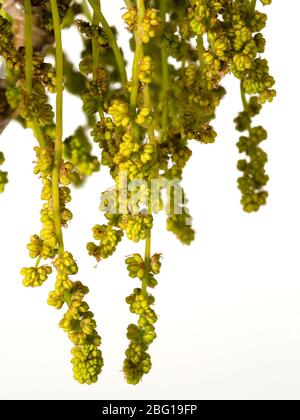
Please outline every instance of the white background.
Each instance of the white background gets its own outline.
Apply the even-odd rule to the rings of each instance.
[[[138,283],[127,277],[124,256],[142,248],[127,241],[123,242],[114,256],[95,267],[94,261],[86,254],[85,245],[91,238],[90,228],[96,223],[103,223],[103,218],[98,209],[100,192],[113,184],[105,169],[90,179],[84,189],[74,191],[71,208],[75,216],[66,234],[67,247],[79,261],[80,279],[90,287],[89,303],[95,314],[103,343],[105,366],[99,382],[92,386],[82,386],[73,381],[70,361],[70,343],[64,332],[56,326],[63,314],[46,305],[47,295],[54,285],[53,277],[39,290],[25,289],[22,285],[19,268],[31,265],[25,246],[31,234],[39,231],[40,183],[32,174],[34,140],[29,132],[12,123],[1,138],[1,148],[5,153],[10,182],[0,200],[1,293],[0,304],[0,399],[283,399],[300,399],[300,221],[299,161],[300,151],[299,124],[299,22],[300,4],[298,0],[276,1],[268,8],[267,53],[272,73],[276,77],[278,96],[274,103],[266,106],[259,119],[269,131],[269,139],[264,145],[269,154],[270,194],[269,205],[258,214],[247,215],[242,212],[239,202],[240,196],[236,186],[238,153],[235,144],[238,137],[232,121],[241,107],[237,80],[227,79],[228,96],[219,109],[216,125],[219,135],[216,145],[193,145],[194,153],[185,174],[185,186],[198,237],[191,247],[184,247],[165,231],[163,216],[157,220],[152,252],[163,252],[164,262],[157,289],[158,339],[152,347],[153,369],[140,385],[133,387],[126,384],[122,376],[123,355],[127,344],[125,333],[128,324],[136,319],[130,315],[124,299]],[[76,123],[83,120],[79,101],[70,97],[65,100],[65,134],[70,135]],[[114,9],[105,6],[111,2],[103,1],[110,22],[119,22],[122,1],[114,0]],[[64,37],[68,51],[77,57],[74,33]]]

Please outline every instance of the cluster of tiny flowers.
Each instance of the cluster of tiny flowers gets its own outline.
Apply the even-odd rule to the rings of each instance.
[[[251,113],[248,108],[246,95],[251,95],[250,102],[253,100],[260,104],[272,101],[276,93],[273,88],[275,81],[269,73],[268,61],[260,56],[264,52],[266,42],[261,32],[266,25],[267,15],[253,8],[253,2],[234,2],[229,7],[226,1],[219,1],[207,2],[203,0],[191,0],[192,8],[190,9],[191,27],[199,38],[206,34],[211,48],[203,53],[203,64],[212,67],[222,76],[226,72],[231,71],[241,82],[241,89],[244,100],[244,113]],[[245,138],[240,139],[238,146],[240,153],[246,153],[250,161],[240,160],[237,167],[245,174],[237,182],[242,194],[241,202],[245,211],[249,212],[258,210],[260,206],[266,204],[267,192],[263,190],[269,178],[265,173],[264,166],[267,161],[267,156],[257,145],[267,137],[265,131],[257,135],[257,128],[254,135],[252,129],[247,142]],[[192,68],[188,73],[190,86],[195,79],[196,69]],[[271,4],[271,1],[262,1],[263,5]],[[215,76],[213,81],[218,82]]]
[[[153,9],[149,8],[151,9],[147,9],[145,15],[143,19],[142,30],[142,39],[145,44],[149,43],[150,40],[156,36],[159,30],[160,26],[160,18],[157,10]]]
[[[76,170],[73,175],[74,176],[73,183],[79,183],[87,177],[100,170],[100,165],[99,161],[96,156],[91,154],[92,147],[82,127],[79,127],[76,131],[74,135],[69,137],[65,139],[64,144],[64,152],[65,158],[69,160],[73,165]]]
[[[23,283],[25,287],[37,287],[42,285],[48,278],[49,274],[53,273],[52,272],[52,268],[49,266],[42,266],[38,267],[24,268],[21,271],[22,276],[24,276],[24,278]]]
[[[142,27],[142,39],[143,43],[148,44],[153,37],[154,39],[159,30],[160,26],[160,18],[157,10],[150,8],[147,9],[143,18]],[[127,26],[129,31],[135,31],[137,27],[137,8],[131,7],[124,13],[122,17]]]
[[[167,184],[181,185],[185,169],[192,155],[191,141],[207,146],[213,144],[218,136],[213,124],[220,103],[226,93],[221,81],[231,72],[240,82],[243,110],[235,120],[237,131],[242,133],[237,145],[242,157],[236,166],[241,173],[238,181],[243,209],[247,212],[257,211],[266,203],[268,194],[265,188],[269,179],[265,169],[268,158],[260,145],[267,137],[266,129],[253,123],[265,102],[271,102],[276,94],[268,63],[264,56],[266,41],[262,33],[267,21],[267,15],[257,9],[258,2],[249,0],[176,0],[126,1],[127,9],[122,14],[124,25],[130,34],[130,46],[133,53],[132,71],[127,74],[128,65],[118,44],[117,30],[106,21],[99,1],[89,1],[91,8],[78,1],[60,0],[32,0],[31,40],[28,25],[30,17],[24,1],[3,0],[0,4],[0,57],[5,63],[5,79],[0,79],[0,134],[12,118],[31,129],[38,141],[35,151],[34,174],[40,178],[42,185],[40,218],[42,226],[39,234],[32,235],[27,248],[34,265],[21,269],[24,287],[38,287],[44,284],[54,269],[56,273],[55,289],[48,296],[48,304],[58,309],[67,308],[60,324],[73,344],[72,359],[74,378],[81,383],[94,384],[102,370],[101,339],[97,332],[94,316],[85,300],[89,288],[71,278],[79,271],[71,252],[65,251],[61,228],[66,228],[73,217],[69,207],[72,184],[78,186],[103,166],[108,167],[114,185],[101,195],[100,209],[106,220],[92,227],[93,241],[87,244],[87,253],[99,262],[115,253],[122,239],[126,237],[134,243],[145,241],[145,256],[135,253],[126,259],[128,276],[142,282],[126,300],[132,314],[139,316],[136,324],[130,324],[127,331],[129,343],[123,369],[128,384],[137,384],[151,369],[150,345],[156,337],[155,326],[157,316],[153,308],[156,299],[148,292],[158,284],[156,278],[161,268],[161,253],[152,255],[151,246],[155,214],[168,206],[165,228],[186,246],[196,237],[185,194],[181,189],[182,201],[178,205],[172,187],[166,200],[162,197]],[[86,121],[64,140],[62,136],[62,93],[63,89],[80,98]],[[78,29],[82,42],[80,63],[75,65],[59,47],[58,31],[73,26]],[[4,190],[8,177],[6,172],[0,170],[0,193]],[[56,121],[49,97],[52,92],[57,94]],[[152,198],[152,181],[159,181],[157,198]],[[52,56],[56,49],[56,66],[46,62],[47,56]],[[260,0],[260,7],[271,4],[271,0]],[[124,175],[131,188],[124,189]],[[0,165],[4,164],[4,155],[0,151]],[[97,147],[94,152],[92,140]]]
[[[67,160],[61,160],[58,166],[58,179],[53,180],[53,170],[55,166],[55,135],[54,114],[47,93],[56,93],[56,76],[53,67],[45,62],[42,50],[33,39],[34,51],[32,57],[32,89],[29,93],[25,82],[26,74],[25,69],[26,63],[25,48],[16,46],[16,25],[11,25],[9,20],[0,15],[0,54],[6,61],[5,95],[1,95],[1,106],[8,115],[14,113],[23,124],[33,129],[40,143],[35,149],[36,156],[34,174],[39,176],[42,182],[41,198],[43,202],[41,217],[42,228],[39,235],[33,235],[27,246],[30,258],[37,260],[34,266],[22,268],[23,284],[27,287],[37,287],[42,285],[52,272],[52,264],[57,272],[55,290],[49,294],[48,303],[60,310],[65,304],[69,307],[60,324],[75,346],[72,351],[74,378],[81,383],[90,384],[96,382],[103,365],[100,348],[101,340],[96,330],[96,324],[87,304],[83,299],[89,290],[79,281],[73,282],[69,276],[76,274],[78,269],[72,255],[61,250],[55,226],[55,206],[59,205],[59,224],[64,228],[72,218],[72,213],[66,206],[71,200],[70,182],[80,183],[83,178],[100,169],[97,157],[91,156],[91,147],[83,129],[79,127],[73,136],[66,139],[64,143],[64,153]],[[39,6],[40,16],[33,11],[34,23],[42,26],[32,29],[39,31],[40,35],[49,39],[53,43],[52,32],[53,28],[52,15],[46,2],[32,2],[32,6]],[[54,204],[53,189],[54,183],[58,184],[58,203]],[[68,6],[60,3],[61,19],[65,16]],[[5,173],[0,175],[0,191],[6,180]],[[81,12],[80,7],[76,12],[72,5],[68,11],[74,15]],[[0,165],[5,160],[0,154]],[[74,72],[70,71],[71,77],[75,78]],[[43,259],[46,264],[40,264]],[[40,132],[36,133],[36,126]],[[20,4],[19,10],[24,6]]]
[[[152,60],[150,56],[144,56],[139,64],[138,75],[140,82],[147,83],[145,84],[150,84],[152,81],[154,70]]]
[[[149,347],[156,337],[154,325],[157,320],[157,316],[151,306],[155,303],[155,299],[152,295],[140,288],[135,288],[132,294],[126,298],[126,302],[129,304],[131,312],[139,316],[138,325],[130,324],[127,331],[127,337],[130,343],[125,353],[126,357],[123,368],[126,379],[129,384],[136,384],[140,382],[144,374],[148,374],[151,368],[151,358],[148,352]],[[126,259],[127,269],[130,277],[134,278],[138,278],[143,282],[146,280],[148,287],[155,287],[157,283],[153,276],[159,274],[161,266],[160,255],[156,254],[147,262],[138,254],[134,254]]]
[[[91,242],[87,244],[87,249],[90,255],[95,257],[98,262],[102,259],[105,259],[112,255],[115,251],[118,244],[121,240],[123,236],[123,231],[119,229],[115,229],[109,225],[95,225],[93,228],[93,235],[95,240],[99,241],[99,245],[94,244],[96,243]]]
[[[51,143],[45,148],[35,147],[37,159],[36,165],[33,172],[41,177],[43,185],[41,199],[45,201],[41,211],[41,215],[42,229],[40,233],[41,245],[39,254],[34,256],[34,258],[38,257],[47,258],[52,258],[56,255],[57,249],[57,241],[53,217],[52,194],[52,181],[51,177],[53,164],[53,148]],[[66,226],[68,222],[72,219],[72,212],[65,206],[71,199],[70,190],[68,186],[71,182],[73,166],[70,162],[62,162],[60,170],[60,180],[61,184],[59,188],[61,212],[60,211],[61,223],[62,226]]]
[[[195,238],[195,232],[191,226],[191,219],[189,214],[187,208],[183,208],[181,214],[173,214],[168,216],[167,223],[167,230],[173,233],[183,244],[190,245]]]
[[[118,90],[108,95],[102,93],[102,108],[105,114],[95,126],[91,134],[102,151],[102,164],[109,167],[116,184],[115,191],[122,207],[128,209],[130,195],[121,198],[119,173],[126,173],[129,181],[140,179],[148,181],[158,175],[169,180],[181,180],[184,169],[192,154],[189,144],[190,139],[206,144],[214,143],[218,135],[211,124],[225,91],[221,84],[222,78],[231,71],[240,80],[245,95],[256,95],[258,104],[272,99],[275,93],[272,89],[274,81],[268,72],[267,62],[259,57],[264,51],[265,42],[261,33],[266,21],[264,14],[247,8],[239,2],[229,5],[227,0],[221,0],[209,2],[202,0],[191,0],[188,5],[181,5],[172,0],[164,7],[170,18],[159,16],[154,9],[146,9],[141,17],[138,7],[130,7],[122,17],[136,44],[141,39],[144,45],[144,52],[136,63],[136,75],[138,83],[133,79],[127,85],[130,97],[137,88],[136,110],[132,110],[132,104],[124,92]],[[266,202],[267,194],[262,188],[269,179],[264,171],[265,155],[258,147],[258,143],[251,147],[239,144],[239,150],[248,156],[249,161],[238,162],[238,167],[245,174],[238,182],[242,195],[242,203],[245,211],[253,211]],[[106,239],[110,251],[105,250],[105,256],[115,251],[116,235],[115,229],[126,232],[128,238],[135,242],[146,239],[153,226],[153,216],[140,213],[138,204],[132,214],[106,214],[109,229],[101,224],[100,229],[102,237]],[[191,225],[191,216],[185,204],[178,213],[171,204],[171,211],[167,218],[167,227],[183,244],[189,244],[194,240],[195,232]],[[134,342],[128,351],[124,371],[129,382],[136,383],[141,379],[143,370],[147,371],[150,365],[147,352],[141,343]],[[138,254],[128,258],[129,276],[147,280],[147,286],[156,285],[154,275]],[[142,289],[136,289],[128,301],[132,310],[136,311],[135,300],[146,307],[149,303]],[[167,68],[169,86],[164,95],[158,91],[157,86],[163,89],[162,65]],[[88,252],[99,260],[101,256],[101,246],[92,243],[88,244]],[[161,64],[162,50],[164,54],[182,62],[182,66],[171,66],[167,61]],[[149,97],[149,91],[158,102],[157,108],[153,111]],[[198,49],[191,47],[196,35]],[[257,131],[251,130],[250,137],[257,136]],[[107,229],[111,234],[107,240]],[[132,336],[136,330],[131,327]],[[141,199],[139,204],[146,202]],[[140,51],[140,45],[135,52]]]
[[[75,346],[72,350],[74,378],[79,382],[88,384],[96,382],[102,368],[103,362],[100,348],[101,340],[95,329],[96,325],[92,314],[89,310],[87,303],[83,301],[84,295],[88,293],[88,289],[79,282],[72,282],[69,276],[77,273],[78,267],[69,251],[58,255],[58,246],[54,221],[52,194],[52,184],[53,152],[51,141],[47,148],[35,147],[37,159],[33,172],[41,177],[43,185],[41,198],[45,201],[41,213],[42,229],[40,235],[33,235],[27,247],[31,258],[38,259],[35,267],[22,269],[21,273],[24,277],[23,283],[27,287],[41,286],[52,272],[52,267],[45,265],[39,266],[40,259],[51,259],[57,273],[55,290],[49,294],[48,303],[60,310],[64,304],[68,304],[68,310],[60,324]],[[73,166],[70,162],[62,161],[59,173],[60,184],[59,189],[61,226],[65,226],[72,217],[72,213],[66,208],[66,204],[71,201],[71,192],[68,186],[71,182],[73,173]]]
[[[235,120],[237,130],[241,132],[248,130],[248,136],[241,136],[238,145],[239,153],[246,153],[247,159],[242,159],[238,161],[238,170],[242,172],[243,176],[238,179],[238,184],[242,194],[242,198],[241,202],[245,211],[248,212],[258,211],[261,205],[265,205],[268,195],[267,191],[264,190],[269,178],[265,171],[265,165],[268,160],[267,154],[259,146],[261,142],[267,139],[267,131],[261,126],[255,127],[251,127],[252,118],[260,112],[261,107],[256,97],[252,97],[245,108],[245,111],[241,112]]]
[[[54,263],[57,273],[55,288],[49,295],[48,304],[60,309],[66,302],[68,309],[61,321],[60,326],[68,335],[74,346],[72,350],[73,359],[72,359],[74,378],[80,383],[92,384],[96,382],[102,369],[103,363],[102,355],[99,347],[101,343],[101,339],[96,330],[96,324],[93,313],[89,310],[89,306],[84,300],[84,296],[88,293],[88,289],[79,281],[73,282],[69,277],[78,273],[78,268],[73,256],[69,252],[65,252],[56,258]]]

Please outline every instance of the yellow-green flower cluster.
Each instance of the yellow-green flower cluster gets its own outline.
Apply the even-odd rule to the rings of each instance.
[[[142,28],[142,39],[143,43],[148,44],[152,38],[156,38],[155,37],[159,31],[160,27],[160,18],[158,10],[151,8],[148,9],[147,8],[143,17]],[[136,7],[129,7],[126,11],[122,16],[122,18],[126,24],[128,30],[132,32],[136,31],[137,27],[137,21],[138,15]]]
[[[137,18],[137,9],[134,7],[130,7],[132,8],[128,8],[124,14],[122,15],[122,19],[123,19],[127,26],[127,29],[132,32],[136,30]]]
[[[134,278],[138,278],[142,281],[145,276],[146,272],[146,268],[144,260],[141,256],[141,255],[136,253],[126,258],[125,262],[126,262],[129,277]],[[150,267],[152,274],[156,275],[160,273],[161,265],[161,254],[155,254],[151,257],[150,266]]]
[[[78,269],[77,265],[71,253],[65,252],[56,258],[54,265],[57,271],[57,277],[54,291],[49,294],[48,303],[58,309],[67,303],[68,309],[61,321],[60,326],[68,335],[74,346],[72,350],[73,359],[72,359],[74,378],[80,383],[92,384],[96,382],[102,369],[103,363],[102,355],[99,347],[101,343],[101,339],[96,330],[96,324],[93,313],[89,310],[89,306],[84,300],[84,296],[88,293],[88,289],[79,281],[73,282],[69,277],[78,273]]]
[[[53,164],[53,147],[50,142],[46,148],[35,147],[37,161],[33,172],[37,175],[39,174],[42,180],[43,184],[41,199],[45,201],[41,211],[41,221],[43,226],[39,236],[35,235],[31,238],[31,242],[28,246],[29,251],[32,258],[40,257],[45,259],[54,257],[57,252],[57,241],[53,217],[52,194],[52,180],[51,180]],[[72,219],[72,215],[71,210],[67,209],[66,204],[71,201],[70,189],[66,186],[70,184],[72,176],[73,165],[68,162],[63,162],[60,171],[60,181],[62,185],[59,187],[61,212],[60,213],[62,226],[66,226],[68,222]]]
[[[44,62],[44,58],[38,51],[34,51],[32,62],[34,76],[34,80],[32,94],[27,92],[24,85],[25,71],[25,60],[23,48],[16,49],[14,43],[14,36],[11,23],[4,17],[0,15],[0,55],[5,59],[7,78],[11,84],[7,87],[7,91],[11,96],[14,91],[14,97],[8,98],[9,105],[15,105],[12,107],[16,113],[16,115],[21,117],[29,122],[36,118],[40,125],[44,126],[52,122],[53,116],[52,108],[48,103],[48,98],[45,92],[45,87],[50,92],[55,92],[55,74],[51,64]],[[18,79],[18,84],[15,83]]]
[[[139,179],[147,179],[151,173],[155,171],[157,167],[157,156],[154,152],[154,146],[149,142],[144,143],[142,138],[136,138],[136,125],[132,123],[130,116],[129,104],[123,99],[113,99],[110,103],[107,109],[112,118],[105,118],[98,122],[91,133],[95,141],[102,150],[102,164],[109,166],[111,173],[118,185],[118,176],[120,172],[125,172],[129,180],[132,181]],[[152,126],[153,120],[152,112],[150,107],[143,104],[135,117],[135,123],[143,129],[148,129]]]
[[[192,7],[190,11],[191,25],[198,37],[207,34],[209,45],[208,51],[204,51],[203,42],[198,40],[198,44],[203,47],[199,49],[202,56],[202,65],[212,67],[223,77],[222,73],[230,71],[241,81],[241,87],[244,105],[244,113],[248,113],[247,105],[248,99],[245,95],[254,95],[254,100],[262,104],[268,101],[272,101],[276,93],[273,88],[275,81],[270,74],[267,60],[261,56],[265,49],[265,40],[261,32],[266,26],[267,15],[255,9],[256,2],[244,2],[234,1],[230,6],[223,1],[207,2],[203,0],[191,0]],[[250,161],[240,160],[237,167],[245,174],[237,182],[242,193],[242,203],[245,211],[257,211],[261,205],[265,204],[268,193],[263,190],[268,180],[264,167],[267,161],[267,156],[258,145],[256,137],[250,133],[247,142],[244,137],[239,140],[238,147],[241,153],[246,153]],[[194,86],[196,69],[192,67],[186,73],[190,85]],[[259,142],[267,138],[265,133],[259,137]],[[270,4],[270,1],[261,1],[265,5]],[[250,130],[250,122],[245,128]],[[248,119],[253,117],[255,115],[249,115]]]
[[[268,194],[264,189],[269,179],[269,178],[265,171],[265,166],[268,160],[267,154],[261,149],[260,144],[263,141],[267,139],[267,133],[262,126],[255,127],[251,127],[252,118],[259,113],[261,106],[258,102],[257,98],[252,98],[247,105],[244,112],[240,113],[236,120],[235,119],[237,131],[248,131],[248,136],[241,136],[237,145],[240,153],[246,154],[247,158],[239,160],[237,167],[244,174],[238,180],[238,185],[242,194],[242,198],[241,202],[245,211],[248,212],[254,212],[259,210],[260,206],[265,205],[267,200]]]
[[[101,341],[96,331],[96,324],[87,304],[83,299],[89,290],[79,282],[73,282],[69,277],[78,273],[78,267],[73,257],[68,251],[57,256],[57,243],[52,202],[52,185],[53,181],[51,177],[53,166],[53,151],[51,146],[44,148],[36,147],[37,160],[34,172],[40,175],[43,182],[42,199],[46,201],[41,212],[41,219],[43,226],[40,236],[33,235],[28,246],[30,257],[38,258],[37,265],[32,268],[22,268],[21,273],[24,277],[23,285],[33,287],[40,286],[48,277],[52,270],[50,266],[39,266],[40,259],[52,259],[57,274],[55,290],[49,294],[48,303],[58,309],[67,303],[68,309],[60,324],[75,346],[72,351],[74,378],[81,383],[95,383],[102,369],[103,361],[99,348]],[[65,206],[71,199],[70,190],[67,186],[71,182],[73,165],[63,161],[59,173],[61,183],[59,187],[61,224],[63,227],[73,215]]]
[[[129,304],[131,312],[139,316],[138,325],[130,324],[127,331],[127,337],[129,341],[129,345],[125,353],[126,357],[124,362],[123,369],[126,379],[129,384],[136,384],[140,382],[144,374],[148,374],[151,368],[151,358],[148,352],[149,347],[156,337],[154,325],[158,319],[152,307],[155,302],[155,298],[145,290],[142,285],[143,289],[135,288],[132,294],[126,298],[126,302]],[[149,287],[155,287],[157,283],[152,274],[159,274],[161,265],[160,258],[162,257],[157,253],[148,261],[144,260],[139,254],[134,254],[126,259],[126,263],[130,278],[140,278],[143,286],[145,284]]]
[[[143,31],[142,35],[142,39],[145,44],[149,43],[152,38],[155,38],[159,30],[160,26],[160,18],[158,12],[158,10],[149,8],[150,9],[147,9],[144,17],[142,27]]]
[[[191,226],[191,219],[187,209],[183,208],[181,214],[172,214],[168,216],[167,221],[167,230],[173,233],[183,244],[190,245],[193,240],[194,240],[195,236],[195,232]]]
[[[151,125],[153,121],[153,118],[151,110],[149,107],[143,106],[139,111],[136,118],[136,123],[141,126],[145,128],[149,128]]]
[[[87,244],[87,249],[90,255],[95,257],[98,262],[102,259],[106,259],[114,253],[117,247],[123,236],[123,231],[119,229],[115,229],[109,225],[95,225],[93,228],[93,235],[95,240],[99,241],[99,245],[94,244],[96,243],[91,242]]]
[[[127,103],[121,100],[117,99],[113,100],[111,105],[108,110],[109,114],[112,115],[114,122],[117,127],[121,126],[125,128],[129,125],[130,120],[129,115],[129,108]]]
[[[134,254],[126,259],[126,263],[129,276],[133,278],[137,278],[142,279],[145,275],[145,266],[143,258],[138,254]]]
[[[92,147],[82,127],[79,127],[76,131],[74,135],[67,138],[64,142],[64,152],[65,158],[69,160],[74,166],[76,170],[74,173],[74,177],[73,181],[77,184],[81,183],[85,178],[100,170],[100,164],[96,156],[91,154]]]
[[[41,217],[42,227],[40,235],[33,235],[30,240],[29,244],[27,246],[29,252],[29,256],[34,259],[38,258],[43,259],[54,258],[57,252],[57,241],[53,219],[51,187],[51,176],[53,161],[53,150],[50,144],[44,149],[39,147],[35,147],[37,159],[33,172],[41,177],[43,184],[41,199],[45,201],[40,213]]]
[[[125,230],[128,238],[134,242],[138,242],[146,239],[147,232],[152,229],[153,223],[153,215],[144,214],[146,215],[140,214],[135,215],[125,215],[120,218],[119,227],[123,230]]]
[[[38,287],[42,285],[48,278],[48,277],[52,272],[52,268],[49,266],[41,266],[39,267],[23,268],[21,271],[21,275],[25,277],[24,278],[23,283],[25,287]]]
[[[140,83],[141,82],[146,84],[150,84],[152,82],[152,78],[154,73],[154,69],[151,57],[149,56],[144,56],[139,64],[138,75]]]

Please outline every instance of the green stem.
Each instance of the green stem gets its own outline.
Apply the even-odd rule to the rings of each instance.
[[[167,130],[168,126],[168,112],[167,99],[167,95],[169,88],[169,76],[168,57],[168,53],[166,47],[162,41],[161,46],[161,51],[162,73],[162,86],[161,101],[163,106],[162,115],[162,136],[164,136]],[[161,19],[163,27],[162,32],[163,33],[164,26],[166,22],[166,16],[167,6],[165,0],[160,0],[160,9]]]
[[[150,229],[147,233],[145,244],[145,255],[144,259],[145,265],[145,275],[142,281],[142,293],[144,296],[147,295],[148,278],[149,276],[151,265],[151,231]]]
[[[64,250],[63,238],[61,224],[60,200],[59,187],[59,174],[62,161],[62,149],[63,127],[63,55],[60,20],[57,3],[57,0],[50,0],[53,20],[54,32],[56,44],[56,74],[57,82],[56,105],[56,136],[55,140],[54,163],[52,174],[52,189],[53,219],[55,227],[55,232],[58,244],[58,248],[60,255]]]
[[[173,187],[172,187],[170,191],[170,215],[174,215],[175,213],[175,191]]]
[[[31,122],[34,135],[38,141],[41,148],[46,148],[46,142],[42,131],[40,126],[37,121],[35,117]]]
[[[95,35],[92,39],[92,48],[93,68],[93,80],[96,81],[97,79],[97,72],[99,67],[100,57],[100,47],[96,36]],[[98,27],[100,23],[99,17],[94,10],[92,20],[92,24]],[[98,100],[98,111],[100,118],[100,119],[104,119],[104,112]],[[101,9],[101,5],[100,0],[97,0],[97,4],[96,5],[99,12]]]
[[[31,0],[24,0],[25,22],[25,68],[26,90],[29,95],[33,94],[32,93],[33,77],[33,53],[32,30],[32,17]],[[41,147],[43,148],[46,146],[44,137],[41,129],[35,117],[31,122],[33,130],[35,136],[38,140]]]
[[[94,12],[102,26],[108,38],[109,43],[114,53],[117,64],[119,71],[124,92],[127,94],[128,90],[128,85],[127,87],[128,82],[125,64],[123,58],[121,51],[117,44],[115,36],[111,28],[105,18],[101,10],[97,5],[96,0],[88,0]]]
[[[136,48],[133,65],[132,84],[132,89],[130,101],[130,106],[132,117],[135,116],[136,112],[137,101],[139,84],[138,75],[138,70],[139,64],[142,59],[144,54],[143,41],[143,22],[145,14],[145,7],[144,0],[137,0],[137,30],[135,34]],[[145,249],[145,255],[144,259],[145,263],[145,275],[142,281],[142,293],[145,297],[147,294],[147,289],[149,278],[150,271],[151,267],[151,229],[149,229],[146,234]],[[147,107],[151,108],[151,103],[150,90],[147,85],[144,90],[144,100]],[[151,197],[149,197],[148,206],[148,213],[152,215]],[[155,134],[150,129],[149,134],[151,142],[155,141]]]
[[[130,108],[132,116],[133,117],[135,117],[136,113],[137,100],[139,87],[138,71],[140,62],[143,57],[143,42],[138,40],[138,35],[136,38],[137,42],[136,43],[136,47],[133,64],[132,75],[131,93],[130,100]]]
[[[133,118],[136,114],[136,110],[139,84],[138,74],[139,64],[143,57],[144,52],[143,47],[143,38],[142,40],[143,32],[142,34],[143,28],[142,28],[145,11],[144,0],[137,0],[137,29],[135,32],[135,38],[136,46],[134,58],[133,62],[132,77],[131,93],[130,102],[130,109]]]
[[[147,289],[149,280],[149,276],[151,271],[151,235],[152,229],[149,229],[146,234],[145,247],[144,264],[145,262],[145,275],[142,281],[142,287],[141,291],[144,296],[148,295],[147,294]],[[151,195],[148,199],[148,213],[152,215],[152,210]]]
[[[240,88],[241,93],[241,97],[243,105],[244,110],[247,114],[249,111],[249,106],[248,102],[243,86],[243,81],[241,81]],[[251,120],[249,124],[247,124],[247,129],[250,134],[251,126]]]
[[[168,108],[167,104],[168,100],[169,80],[168,59],[168,54],[164,47],[161,51],[162,65],[162,102],[163,106],[162,123],[162,132],[165,134],[167,130],[168,126]]]
[[[254,14],[255,10],[256,10],[256,6],[257,0],[251,0],[250,9],[250,13],[253,14]]]
[[[134,34],[136,47],[134,57],[132,71],[131,93],[130,98],[130,111],[133,128],[134,135],[137,140],[139,136],[139,129],[135,122],[136,115],[137,99],[138,99],[139,83],[138,73],[140,61],[142,60],[144,54],[143,43],[143,26],[142,28],[145,11],[144,0],[137,0],[137,29]]]
[[[33,78],[32,63],[33,52],[32,31],[32,17],[31,0],[24,0],[25,20],[25,46],[26,44],[25,53],[25,67],[26,89],[29,94],[33,93],[32,92],[32,82]]]
[[[93,36],[92,41],[92,48],[93,68],[93,79],[96,80],[97,76],[97,72],[99,65],[99,54],[100,50],[98,41],[96,36]],[[92,20],[92,24],[96,26],[99,26],[100,22],[99,17],[94,11]],[[100,1],[98,0],[97,2],[97,6],[98,10],[102,10],[100,8]]]
[[[203,69],[204,65],[205,64],[203,55],[204,53],[204,45],[203,36],[199,35],[197,37],[197,47],[199,60],[200,66],[200,70]]]
[[[87,18],[89,22],[92,22],[92,16],[89,8],[87,4],[85,3],[87,2],[82,2],[82,7],[81,5],[83,13]]]
[[[145,12],[145,7],[144,0],[136,0],[137,4],[138,15],[139,15],[142,20],[142,15],[144,18]]]
[[[43,257],[39,256],[36,261],[35,268],[38,268],[40,264],[42,258]]]
[[[144,93],[143,91],[144,97],[144,105],[151,110],[152,108],[151,94],[150,90],[150,86],[147,84],[144,88]],[[156,145],[156,141],[154,123],[154,119],[153,121],[149,128],[148,127],[148,131],[150,142],[151,143],[155,145]]]
[[[247,99],[243,86],[243,81],[241,81],[240,86],[241,97],[244,109],[247,113],[248,110],[248,103]]]

